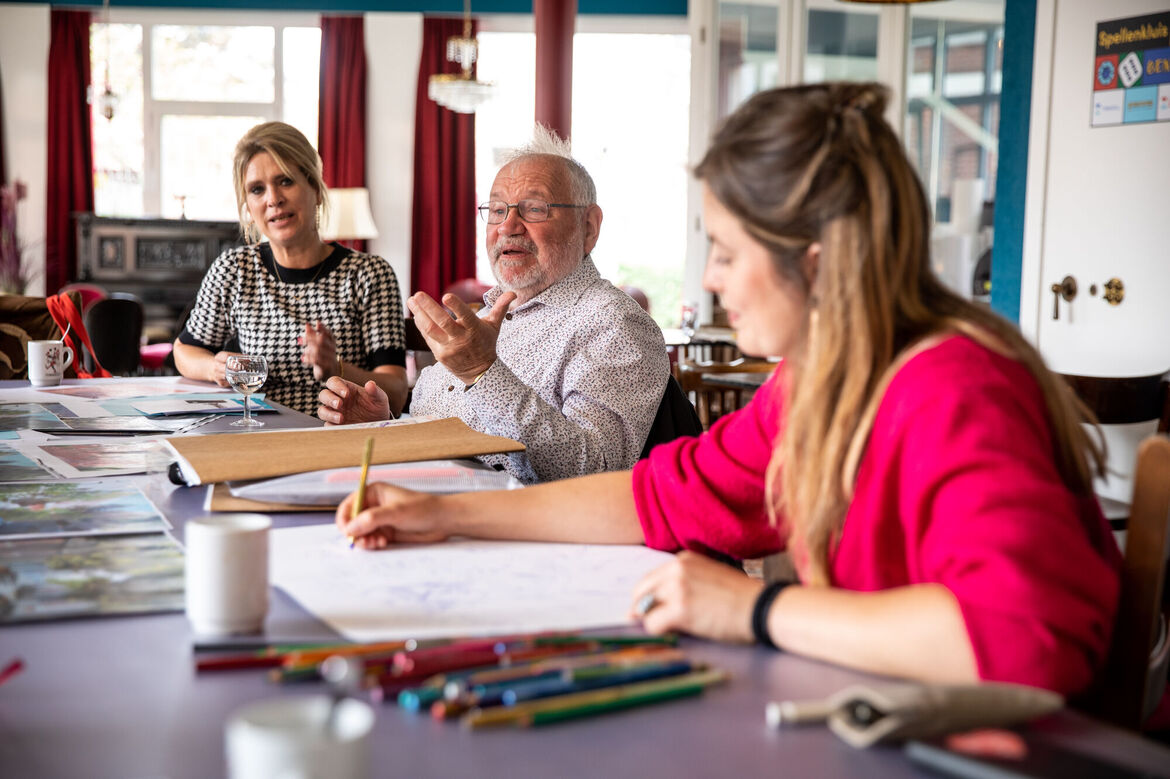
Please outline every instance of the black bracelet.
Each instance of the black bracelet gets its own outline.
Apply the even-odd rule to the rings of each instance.
[[[794,582],[778,581],[766,585],[757,597],[753,608],[751,622],[752,631],[756,642],[774,649],[779,649],[770,636],[767,625],[768,614],[774,601],[781,591]]]

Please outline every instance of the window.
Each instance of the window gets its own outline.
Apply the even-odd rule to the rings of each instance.
[[[603,276],[616,284],[628,284],[643,288],[651,302],[651,315],[664,326],[677,326],[686,249],[687,152],[689,124],[690,41],[683,22],[653,21],[648,26],[677,27],[681,32],[646,33],[647,24],[641,24],[638,32],[578,32],[574,38],[572,129],[573,154],[593,176],[604,216],[600,239],[592,256]],[[480,31],[478,77],[497,84],[497,95],[477,111],[476,132],[477,193],[480,203],[486,200],[502,154],[530,140],[534,113],[534,80],[535,40],[532,32]],[[487,281],[493,278],[483,245],[483,225],[480,221],[478,275]],[[598,19],[580,19],[579,28],[599,25]]]
[[[95,212],[105,216],[156,216],[232,221],[237,218],[230,161],[236,141],[253,125],[277,119],[295,125],[316,145],[320,35],[315,16],[258,22],[241,17],[238,24],[224,24],[224,15],[126,12],[127,18],[91,26],[91,58],[94,83],[102,84],[109,61],[108,80],[119,100],[113,118],[107,121],[93,106]],[[214,17],[216,24],[199,23]]]
[[[972,21],[912,16],[907,68],[907,109],[905,140],[909,154],[927,190],[938,222],[952,221],[951,209],[956,181],[983,181],[983,198],[991,199],[994,193],[997,161],[998,112],[1002,78],[1003,23],[1001,7],[998,21]]]

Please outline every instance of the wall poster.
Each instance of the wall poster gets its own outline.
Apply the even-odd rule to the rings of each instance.
[[[1170,121],[1170,11],[1097,23],[1091,125],[1095,127],[1140,123]]]

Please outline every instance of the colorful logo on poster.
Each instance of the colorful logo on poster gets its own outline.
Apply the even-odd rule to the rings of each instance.
[[[1142,63],[1138,52],[1130,51],[1121,61],[1118,69],[1121,82],[1124,87],[1129,88],[1135,86],[1141,78],[1142,74]]]
[[[1170,83],[1170,48],[1147,50],[1144,54],[1144,72],[1142,80],[1143,85]]]
[[[1094,89],[1097,90],[1116,88],[1117,82],[1117,69],[1119,58],[1117,54],[1098,57],[1096,65]]]
[[[1144,86],[1125,90],[1125,104],[1124,119],[1125,123],[1147,122],[1156,120],[1157,86]]]

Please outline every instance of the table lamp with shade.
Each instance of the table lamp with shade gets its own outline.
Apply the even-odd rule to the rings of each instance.
[[[373,220],[370,205],[368,188],[335,188],[328,191],[330,206],[326,211],[320,230],[322,239],[328,241],[337,240],[357,250],[364,250],[364,245],[352,245],[353,243],[378,236],[378,232]]]

